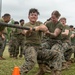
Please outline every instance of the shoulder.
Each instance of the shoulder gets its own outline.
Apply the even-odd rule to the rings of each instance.
[[[30,26],[30,23],[28,22],[23,25],[25,26]]]
[[[65,25],[65,29],[71,30],[69,29],[71,28],[67,25]]]
[[[3,18],[0,18],[0,22],[4,22]]]
[[[44,23],[40,22],[42,21],[38,21],[37,20],[36,25],[40,25]]]
[[[61,22],[58,22],[56,28],[63,29],[63,24],[62,26]]]
[[[51,21],[45,24],[47,25],[46,26],[48,27],[53,24],[52,23]]]

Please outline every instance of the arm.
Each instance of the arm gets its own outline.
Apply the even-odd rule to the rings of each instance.
[[[2,38],[3,39],[5,39],[5,36],[3,34],[4,31],[2,31],[1,30],[0,35]]]
[[[75,36],[74,34],[71,34],[70,38],[74,38]]]
[[[66,36],[64,37],[68,36],[69,32],[70,31],[66,29],[64,30],[66,31],[62,32],[62,36]]]
[[[56,38],[61,32],[61,29],[57,28],[56,28],[54,32],[55,33],[52,33],[48,31],[47,32],[46,34],[50,34],[48,35],[52,37],[52,38]]]
[[[35,27],[35,30],[38,31],[40,30],[46,33],[47,35],[48,33],[50,37],[50,34],[53,38],[57,37],[61,32],[61,29],[57,28],[55,29],[54,33],[49,32],[48,28],[44,25],[39,26]]]
[[[24,35],[30,36],[32,31],[32,28],[29,29],[31,30],[23,30],[22,33]]]
[[[35,31],[41,31],[45,32],[49,30],[48,29],[45,25],[42,24],[42,25],[34,27],[35,29]]]

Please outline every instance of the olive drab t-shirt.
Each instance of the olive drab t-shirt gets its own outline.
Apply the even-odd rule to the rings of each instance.
[[[54,33],[55,29],[58,28],[62,31],[63,27],[62,25],[59,21],[55,24],[52,22],[47,23],[46,25],[48,29],[51,33]],[[50,39],[58,40],[61,40],[61,33],[55,38],[54,38],[50,36],[49,35]]]
[[[38,31],[32,31],[30,36],[26,36],[26,44],[41,44],[41,38],[42,32]],[[29,27],[30,29],[30,27],[35,28],[33,27],[38,26],[42,24],[42,22],[38,21],[34,24],[32,24],[29,22],[25,24],[25,27]]]
[[[63,42],[64,41],[68,40],[71,41],[70,36],[71,34],[70,29],[68,25],[64,25],[66,26],[63,26],[63,31],[62,29],[63,33],[65,30],[69,30],[69,32],[68,36],[64,37],[62,37]]]
[[[7,33],[7,27],[1,26],[0,27],[0,31],[3,31],[4,29],[4,33]],[[2,19],[1,17],[0,22],[4,22],[3,17]]]
[[[71,43],[75,45],[75,37],[73,38],[71,38]],[[75,35],[75,31],[70,31],[72,32],[70,33]]]
[[[21,29],[17,29],[18,35],[20,32],[21,34],[23,30]],[[19,24],[19,26],[22,26],[23,28],[24,24],[23,26]]]
[[[21,29],[15,28],[10,29],[12,30],[11,33],[12,36],[19,37],[17,36],[21,33]]]

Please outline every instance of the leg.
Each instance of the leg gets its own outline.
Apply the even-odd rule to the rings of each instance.
[[[21,75],[22,75],[28,72],[33,68],[36,63],[37,59],[37,55],[34,47],[30,46],[26,46],[25,51],[25,63],[20,67],[20,71]]]

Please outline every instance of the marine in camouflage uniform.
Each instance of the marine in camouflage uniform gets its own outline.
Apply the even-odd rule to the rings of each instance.
[[[23,53],[25,57],[25,62],[21,67],[21,69],[20,69],[22,73],[28,71],[30,71],[36,63],[37,61],[37,52],[35,52],[39,49],[41,40],[41,33],[39,32],[32,32],[31,34],[33,35],[27,36],[26,35],[25,45]],[[25,26],[30,27],[34,27],[41,24],[41,22],[36,22],[35,24],[31,24],[30,22],[28,23],[26,23]]]
[[[75,62],[75,31],[73,26],[71,24],[70,26],[71,34],[70,39],[71,37],[71,46],[73,50],[74,56],[74,58],[72,58],[72,62]]]
[[[6,44],[7,31],[7,26],[6,28],[1,26],[0,27],[0,34],[1,32],[0,39],[0,60],[4,60],[6,58],[3,58],[3,54]],[[1,17],[0,22],[3,22],[8,23],[10,20],[10,14],[6,14],[8,13],[4,14],[2,18]]]
[[[60,71],[61,73],[62,63],[62,49],[63,51],[62,43],[61,38],[62,40],[61,33],[63,29],[63,28],[62,24],[58,21],[59,16],[60,18],[60,13],[57,11],[53,11],[51,15],[51,22],[47,23],[45,27],[45,25],[38,27],[36,27],[36,30],[41,30],[42,31],[46,30],[47,27],[48,29],[46,33],[46,36],[50,37],[49,38],[49,39],[46,44],[47,44],[46,48],[44,43],[43,46],[44,47],[39,50],[36,52],[38,53],[37,58],[39,65],[45,64],[49,66],[51,70],[51,74],[54,75],[60,75],[61,74]],[[41,74],[41,73],[43,69],[39,66],[40,68],[40,72],[35,75],[41,75],[39,74],[43,75],[44,73]]]
[[[37,61],[37,50],[39,50],[41,43],[41,34],[43,34],[39,31],[35,32],[37,31],[32,31],[28,30],[30,31],[25,30],[23,31],[24,34],[24,31],[25,31],[26,40],[25,41],[25,45],[23,53],[25,57],[25,63],[20,67],[20,71],[21,75],[25,75],[23,74],[27,73],[33,68]],[[39,14],[38,10],[34,8],[33,8],[29,10],[29,15],[28,15],[30,22],[26,23],[25,26],[28,27],[34,28],[35,27],[41,25],[39,24],[43,24],[41,22],[37,21],[37,18]]]
[[[19,53],[19,57],[22,57],[23,55],[23,49],[25,45],[25,37],[22,33],[21,34],[22,30],[19,30],[19,34],[20,33],[18,38],[20,50],[19,48],[20,52]],[[24,20],[22,18],[20,21],[20,26],[24,26]]]
[[[63,55],[64,53],[63,60],[63,69],[69,68],[68,67],[66,63],[66,61],[69,62],[73,51],[71,47],[70,32],[71,34],[70,29],[68,25],[66,25],[66,19],[67,18],[63,17],[60,19],[60,23],[61,22],[63,26],[62,37],[62,45],[64,49],[63,50]],[[65,66],[65,67],[64,68],[64,66]]]
[[[13,28],[12,31],[11,36],[11,40],[9,44],[9,49],[10,57],[12,57],[17,58],[17,57],[19,53],[19,40],[20,30],[18,29]],[[19,22],[17,21],[14,22],[15,25],[19,25]]]

